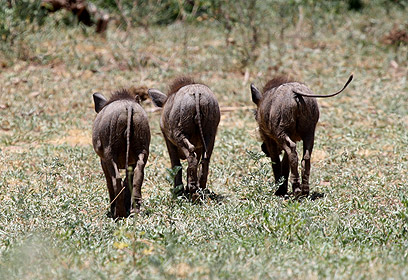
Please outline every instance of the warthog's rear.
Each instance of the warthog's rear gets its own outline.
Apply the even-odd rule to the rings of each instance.
[[[140,104],[139,97],[131,96],[127,91],[123,90],[115,93],[108,101],[100,94],[96,92],[93,96],[97,115],[94,122],[92,139],[95,152],[99,155],[107,183],[110,198],[112,217],[127,217],[131,211],[139,211],[141,202],[141,188],[144,177],[144,168],[148,158],[149,153],[150,135],[150,130],[147,116]],[[126,177],[123,183],[118,169],[126,169]],[[130,182],[132,187],[127,186]]]
[[[218,104],[212,91],[206,85],[194,83],[192,79],[183,77],[174,81],[167,96],[159,91],[154,89],[149,89],[149,94],[156,105],[163,108],[160,124],[170,157],[172,167],[181,166],[180,159],[187,159],[188,163],[187,176],[187,193],[194,199],[198,189],[206,189],[210,158],[213,150],[217,129],[220,119],[220,112]],[[180,169],[175,177],[174,183],[174,187],[182,185],[182,171]],[[197,170],[201,158],[201,170]]]
[[[313,148],[314,140],[315,128],[319,118],[319,111],[316,97],[328,97],[333,96],[342,92],[352,79],[351,75],[348,81],[342,90],[331,95],[313,95],[310,89],[305,85],[301,83],[288,81],[285,77],[278,77],[269,81],[265,86],[262,94],[254,85],[251,85],[252,99],[257,106],[256,118],[263,143],[261,147],[267,156],[271,158],[273,171],[276,183],[279,187],[275,194],[278,195],[286,195],[288,188],[288,180],[289,172],[294,195],[296,196],[309,194],[310,160]],[[302,179],[301,183],[298,169],[298,156],[296,150],[296,142],[303,140]],[[283,149],[284,153],[283,158],[281,162],[280,155]]]

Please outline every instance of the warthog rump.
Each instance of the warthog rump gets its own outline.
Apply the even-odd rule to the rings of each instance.
[[[187,159],[188,164],[187,173],[187,187],[186,191],[182,188],[184,194],[188,194],[193,200],[196,199],[199,189],[203,190],[206,189],[210,158],[213,150],[217,128],[220,120],[220,112],[218,104],[212,91],[206,85],[195,83],[191,78],[183,77],[172,82],[168,96],[156,89],[149,89],[149,94],[156,106],[163,107],[160,123],[161,129],[166,143],[170,158],[172,167],[181,166],[180,159]],[[174,179],[174,188],[182,186],[182,170],[180,169],[177,173]],[[198,171],[200,159],[201,161],[201,167]]]
[[[111,206],[111,212],[114,218],[119,217],[127,217],[131,212],[140,210],[141,198],[141,188],[144,177],[144,168],[149,155],[150,131],[147,115],[141,106],[139,96],[134,97],[125,90],[116,92],[108,101],[99,93],[94,93],[93,97],[95,105],[95,111],[98,113],[94,121],[92,138],[94,150],[100,158],[102,167],[106,178],[109,194]],[[126,177],[123,183],[118,169],[126,169]]]
[[[297,196],[303,195],[308,196],[309,190],[310,160],[314,143],[315,128],[319,118],[319,110],[316,98],[335,96],[344,90],[351,81],[353,77],[352,74],[342,90],[330,95],[314,95],[308,87],[301,83],[289,81],[286,77],[277,77],[269,81],[265,86],[262,93],[251,83],[252,100],[257,105],[256,118],[263,143],[261,147],[264,153],[271,158],[273,171],[276,183],[279,187],[275,194],[281,196],[286,195],[288,190],[288,182],[289,172],[294,195]],[[303,157],[301,161],[302,179],[301,183],[298,169],[298,156],[296,150],[296,142],[301,140],[303,141]],[[280,158],[281,150],[285,151],[282,160]]]

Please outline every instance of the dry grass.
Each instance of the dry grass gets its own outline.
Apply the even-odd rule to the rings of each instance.
[[[176,23],[168,26],[152,27],[147,34],[142,28],[124,32],[111,26],[105,39],[73,28],[56,29],[50,24],[38,32],[25,36],[26,60],[15,60],[12,53],[0,55],[0,96],[0,251],[1,255],[0,272],[7,278],[231,278],[235,279],[250,278],[405,278],[407,274],[408,158],[407,46],[391,47],[381,44],[381,38],[398,22],[406,20],[404,11],[392,10],[393,16],[386,18],[381,10],[370,10],[361,14],[344,15],[332,23],[332,29],[317,25],[314,37],[304,28],[305,39],[292,41],[295,30],[288,28],[285,41],[273,40],[269,48],[261,44],[258,60],[241,70],[235,47],[226,48],[223,33],[211,22],[198,26]],[[181,74],[187,74],[203,81],[213,89],[221,106],[244,108],[223,111],[209,177],[210,188],[225,197],[221,203],[210,201],[198,206],[171,199],[167,180],[169,160],[158,124],[160,115],[148,100],[143,105],[148,112],[152,133],[151,150],[143,188],[144,208],[140,216],[115,223],[106,217],[108,197],[99,162],[90,144],[92,122],[95,116],[91,95],[96,91],[107,94],[119,88],[143,86],[165,90],[169,81]],[[321,117],[317,131],[311,176],[312,192],[325,193],[324,199],[297,202],[274,197],[270,163],[261,153],[250,97],[249,85],[252,81],[259,87],[274,74],[286,73],[307,84],[317,93],[329,93],[339,89],[352,71],[356,77],[348,89],[338,97],[320,101]],[[183,38],[189,30],[187,44]]]

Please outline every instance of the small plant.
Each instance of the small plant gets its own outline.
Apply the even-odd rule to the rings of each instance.
[[[175,177],[177,174],[182,168],[182,166],[176,166],[173,168],[167,168],[167,174],[166,179],[169,184],[173,185]],[[170,191],[174,199],[182,196],[184,195],[184,188],[182,184],[179,185],[174,187],[173,186]]]

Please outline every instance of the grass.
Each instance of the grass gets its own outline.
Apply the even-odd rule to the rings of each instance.
[[[82,279],[86,278],[117,279],[159,279],[168,278],[191,279],[290,279],[328,279],[407,278],[408,236],[408,152],[407,46],[393,47],[382,44],[380,39],[396,23],[406,22],[406,11],[394,9],[387,18],[384,11],[372,9],[360,14],[348,14],[334,20],[329,29],[323,24],[314,28],[315,35],[292,41],[294,30],[288,29],[285,41],[273,40],[269,48],[263,45],[259,47],[260,58],[242,70],[234,47],[226,48],[222,31],[211,21],[199,26],[180,23],[164,26],[130,30],[129,35],[111,26],[105,39],[73,27],[56,27],[50,22],[36,33],[27,34],[23,45],[27,60],[17,59],[13,51],[1,53],[0,96],[0,279]],[[251,107],[249,83],[253,82],[259,87],[276,72],[289,74],[306,83],[317,93],[330,93],[340,88],[352,71],[356,77],[348,89],[338,97],[319,101],[321,112],[312,159],[311,192],[325,194],[321,199],[285,200],[273,196],[272,172],[269,160],[262,155],[253,112],[246,109],[223,113],[210,169],[209,188],[225,198],[221,201],[210,201],[197,205],[171,198],[170,185],[167,180],[169,160],[159,128],[159,115],[149,101],[144,104],[151,126],[152,140],[143,191],[144,204],[141,215],[116,222],[107,217],[108,196],[103,175],[90,141],[94,113],[91,95],[95,90],[106,94],[122,87],[144,85],[164,90],[171,79],[181,74],[190,74],[208,84],[215,92],[221,106]]]

